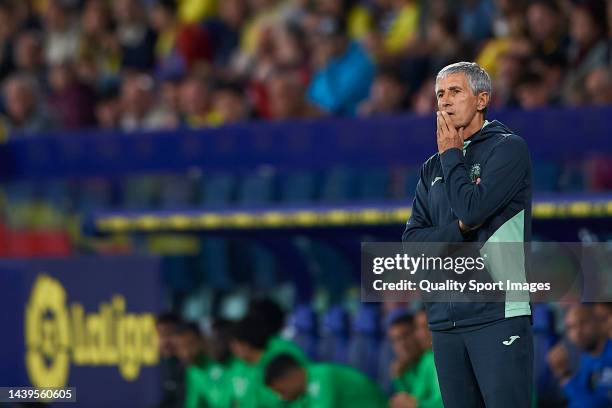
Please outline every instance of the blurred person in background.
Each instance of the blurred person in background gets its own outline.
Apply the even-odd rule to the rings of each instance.
[[[184,382],[183,370],[179,363],[176,352],[174,337],[178,334],[179,327],[182,323],[181,319],[176,315],[172,313],[165,313],[157,316],[156,321],[156,329],[158,337],[159,352],[160,358],[160,377],[162,389],[162,394],[158,408],[182,408],[184,403]]]
[[[575,4],[572,10],[570,22],[570,30],[571,42],[569,50],[569,71],[566,78],[565,89],[566,101],[572,105],[588,103],[584,88],[584,83],[589,73],[600,66],[605,65],[609,60],[609,46],[605,35],[607,31],[606,27],[605,12],[603,8],[603,2],[592,1],[582,4]]]
[[[16,68],[20,74],[25,74],[31,76],[38,84],[42,90],[46,90],[46,77],[45,64],[43,52],[43,43],[41,33],[36,31],[23,31],[16,37],[14,52],[15,54],[14,59]]]
[[[321,21],[317,29],[317,34],[312,40],[312,55],[315,72],[307,92],[309,101],[322,110],[332,115],[354,115],[359,104],[368,97],[369,90],[375,74],[374,65],[365,51],[358,43],[350,41],[344,34],[344,28],[341,21],[329,18]]]
[[[117,24],[116,31],[122,54],[121,65],[124,68],[129,68],[145,70],[153,68],[155,61],[155,52],[156,34],[147,23],[147,18],[144,7],[140,0],[113,0],[113,15]]]
[[[99,128],[107,130],[114,130],[119,129],[121,112],[119,95],[117,89],[114,87],[108,87],[108,88],[100,90],[97,94],[94,110],[95,112],[96,123]]]
[[[397,70],[390,68],[387,69],[383,68],[377,74],[371,87],[369,98],[360,104],[358,112],[360,116],[389,115],[400,113],[407,108],[407,101],[408,93],[405,85],[402,81]]]
[[[209,126],[216,126],[221,123],[221,119],[218,114],[213,108],[212,91],[211,84],[206,79],[199,76],[193,75],[183,79],[180,85],[179,92],[179,104],[181,115],[181,123],[188,128],[197,128]]]
[[[15,6],[10,2],[2,2],[0,5],[0,81],[5,79],[15,68],[14,53],[15,41],[18,31],[19,26],[16,20],[16,15]]]
[[[464,0],[459,11],[459,31],[464,39],[476,45],[482,41],[487,39],[492,33],[495,10],[492,2],[487,0]]]
[[[129,73],[124,76],[122,81],[120,93],[121,109],[121,116],[120,123],[121,129],[125,131],[152,130],[166,127],[165,116],[156,104],[155,92],[153,79],[149,75],[141,73]]]
[[[43,21],[45,32],[45,56],[47,64],[54,65],[74,60],[78,50],[80,41],[80,30],[72,10],[66,1],[62,0],[47,0],[43,15]]]
[[[528,110],[548,106],[550,102],[550,96],[544,79],[537,73],[528,71],[522,75],[517,84],[516,94],[519,106],[523,109]]]
[[[95,123],[94,106],[94,92],[92,88],[78,79],[74,70],[73,64],[69,63],[64,63],[51,66],[49,77],[49,83],[51,91],[49,98],[49,106],[52,113],[59,125],[67,129],[75,129],[85,127],[90,127]]]
[[[610,407],[612,403],[612,344],[607,331],[607,319],[604,323],[594,310],[594,306],[590,304],[572,305],[565,315],[565,326],[568,339],[583,352],[576,372],[572,372],[568,350],[562,343],[550,350],[547,358],[552,371],[559,381],[571,408],[587,407],[592,408],[599,408]]]
[[[205,342],[201,332],[197,323],[193,322],[183,322],[176,327],[176,331],[172,337],[174,351],[180,363],[186,368],[195,365],[201,364],[205,358]]]
[[[7,79],[3,84],[3,93],[6,116],[2,118],[2,132],[6,137],[10,134],[28,135],[32,136],[42,132],[52,130],[53,123],[48,116],[45,106],[39,92],[39,87],[34,79],[24,74],[15,74]]]
[[[219,3],[218,14],[204,21],[204,26],[212,39],[212,47],[213,63],[221,69],[220,75],[224,72],[223,68],[230,65],[231,60],[240,43],[240,36],[246,20],[248,16],[248,12],[246,0],[224,0]]]
[[[601,66],[596,68],[589,73],[586,79],[585,89],[587,104],[601,106],[612,105],[612,68],[609,66]]]
[[[279,354],[270,361],[265,372],[265,383],[288,407],[319,408],[349,407],[356,408],[378,408],[386,407],[386,398],[376,384],[362,373],[351,367],[328,363],[314,363],[306,364],[290,354]]]
[[[250,117],[250,107],[246,96],[243,91],[243,87],[239,84],[226,83],[218,86],[217,87],[213,94],[214,106],[214,110],[219,116],[222,124],[233,124],[246,122]]]
[[[82,30],[79,48],[77,55],[77,71],[80,78],[91,85],[98,87],[107,87],[109,82],[117,80],[121,64],[121,48],[118,38],[113,30],[114,26],[111,16],[111,10],[109,4],[103,0],[87,0],[82,11],[80,24]]]
[[[374,2],[377,12],[378,18],[375,18],[375,26],[377,29],[369,32],[362,40],[364,46],[373,57],[378,60],[389,63],[394,60],[399,56],[407,53],[418,44],[419,35],[419,21],[421,13],[419,2],[414,0],[377,0]]]
[[[530,2],[527,11],[527,23],[529,35],[534,47],[535,57],[546,58],[556,57],[566,59],[569,44],[569,40],[561,11],[556,1],[552,0],[537,0]]]
[[[272,120],[283,120],[313,117],[316,113],[315,109],[308,105],[305,98],[306,88],[299,72],[290,70],[288,71],[281,71],[271,76],[265,83],[267,99],[267,117]]]
[[[424,312],[418,312],[418,321],[412,316],[407,314],[396,318],[390,324],[387,335],[392,345],[396,357],[390,368],[395,392],[391,399],[390,404],[391,408],[413,408],[417,407],[442,408],[443,404],[437,377],[433,353],[431,349],[431,335],[428,330],[427,319]]]
[[[231,323],[223,319],[215,319],[211,326],[211,332],[206,341],[206,360],[203,364],[189,367],[186,374],[186,391],[185,408],[196,408],[200,407],[217,408],[231,407],[234,400],[234,393],[233,374],[241,363],[233,357],[229,349],[230,331]]]
[[[272,313],[266,317],[257,312],[244,317],[233,326],[230,347],[232,353],[243,363],[235,371],[236,382],[241,386],[235,388],[236,399],[241,407],[243,403],[250,407],[256,401],[255,407],[260,405],[267,406],[275,406],[279,404],[279,399],[271,390],[264,386],[264,377],[266,368],[270,361],[280,354],[289,354],[299,361],[306,362],[305,353],[295,344],[276,335],[282,326]]]
[[[181,78],[177,76],[171,76],[167,77],[159,78],[160,108],[164,115],[165,128],[175,128],[179,127],[181,119],[180,116],[180,90]]]
[[[437,103],[434,92],[431,92],[431,90],[434,85],[434,80],[426,80],[423,84],[412,97],[412,111],[419,115],[427,115],[431,114],[435,112],[437,107]]]

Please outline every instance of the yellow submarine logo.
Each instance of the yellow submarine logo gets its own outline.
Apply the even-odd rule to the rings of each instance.
[[[158,343],[154,317],[151,313],[135,314],[126,313],[126,300],[121,294],[114,295],[110,301],[100,303],[98,311],[86,314],[82,305],[74,301],[69,306],[65,289],[59,281],[48,275],[40,274],[34,283],[26,309],[25,318],[26,366],[31,383],[38,387],[62,387],[66,385],[71,365],[78,366],[116,366],[124,380],[131,381],[137,379],[142,366],[156,365],[158,361]]]

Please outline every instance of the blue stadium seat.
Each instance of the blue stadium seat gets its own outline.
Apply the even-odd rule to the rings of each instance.
[[[305,305],[299,305],[294,311],[290,317],[289,322],[289,327],[292,334],[290,339],[300,347],[310,359],[314,360],[317,358],[318,346],[318,340],[317,331],[318,327],[317,316],[312,307]]]
[[[78,183],[78,188],[77,209],[83,213],[89,213],[96,210],[108,209],[112,206],[113,196],[113,183],[107,179],[88,179],[88,180]]]
[[[325,313],[321,322],[319,348],[318,356],[320,361],[327,361],[344,364],[348,363],[348,350],[350,326],[350,319],[348,313],[341,306],[333,306]]]
[[[382,200],[388,197],[389,193],[390,174],[388,169],[384,168],[377,168],[373,169],[364,169],[360,174],[358,185],[357,198],[364,200]]]
[[[233,200],[236,186],[236,177],[227,173],[218,173],[216,174],[206,174],[202,177],[202,181],[199,200],[201,205],[209,207],[215,207],[227,204]]]
[[[214,289],[224,290],[228,290],[232,288],[234,284],[234,280],[230,273],[229,264],[230,255],[229,252],[229,244],[226,239],[220,238],[205,237],[201,241],[201,250],[199,260],[199,270],[204,285]]]
[[[241,178],[241,182],[239,187],[237,200],[239,204],[247,206],[260,205],[270,203],[274,198],[274,173],[271,171],[263,170],[255,173],[247,175]]]
[[[126,178],[122,185],[122,194],[123,198],[121,203],[123,208],[134,210],[143,209],[152,209],[156,207],[158,203],[159,191],[159,177],[152,175],[147,175],[143,176],[133,176]]]
[[[537,160],[533,164],[533,173],[534,191],[545,192],[557,191],[559,188],[560,166],[553,162]]]
[[[311,171],[299,171],[295,172],[292,172],[281,177],[280,198],[282,202],[291,203],[305,203],[313,201],[316,195],[317,178],[315,172]]]
[[[327,171],[324,175],[320,196],[320,200],[324,202],[340,202],[349,200],[355,198],[356,188],[356,175],[354,170],[344,167],[337,167]]]
[[[365,373],[371,378],[376,380],[378,376],[379,353],[381,341],[380,336],[380,316],[379,309],[375,306],[362,304],[355,317],[353,323],[352,335],[349,345],[349,364]]]
[[[187,175],[182,174],[178,175],[169,175],[161,177],[160,182],[159,204],[161,208],[166,209],[186,208],[195,205],[195,194],[194,181]]]

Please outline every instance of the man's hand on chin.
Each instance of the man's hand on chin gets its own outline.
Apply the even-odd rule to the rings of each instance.
[[[449,115],[447,112],[437,111],[437,140],[438,150],[440,154],[449,149],[454,148],[462,149],[464,140],[463,135],[463,126],[458,130],[455,128]]]

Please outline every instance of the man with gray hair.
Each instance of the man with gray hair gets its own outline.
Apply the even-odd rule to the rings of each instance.
[[[427,160],[421,169],[412,208],[412,213],[402,237],[404,242],[445,242],[449,243],[476,242],[485,245],[492,242],[529,242],[531,234],[531,162],[526,142],[499,122],[484,120],[491,96],[491,81],[487,72],[475,63],[459,62],[445,67],[436,76],[435,90],[438,107],[437,118],[437,153]],[[445,407],[530,407],[532,402],[533,374],[533,347],[530,303],[526,301],[430,302],[426,306],[438,378]],[[510,270],[513,275],[526,279],[525,262],[517,256],[512,265],[500,265],[497,259],[487,259],[486,268],[491,276]]]

